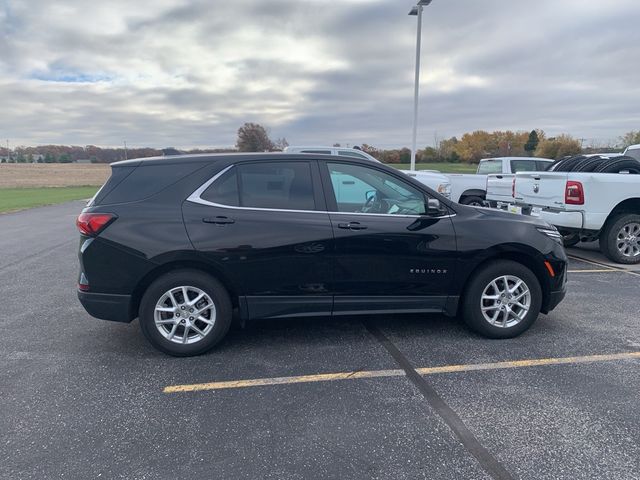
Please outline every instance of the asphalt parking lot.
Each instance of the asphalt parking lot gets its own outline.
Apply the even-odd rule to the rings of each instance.
[[[640,273],[609,268],[597,256],[571,261],[568,297],[552,314],[541,317],[530,331],[513,340],[491,341],[472,334],[459,323],[441,316],[353,317],[274,321],[233,329],[220,347],[203,357],[178,359],[153,351],[143,338],[136,321],[128,325],[93,320],[76,300],[77,240],[74,219],[83,204],[77,202],[0,216],[0,279],[2,286],[0,353],[0,479],[47,478],[263,478],[286,479],[333,478],[453,479],[518,478],[529,479],[640,478]]]

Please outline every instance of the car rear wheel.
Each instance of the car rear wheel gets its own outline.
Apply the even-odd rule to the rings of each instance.
[[[624,214],[614,218],[608,222],[600,236],[600,244],[601,250],[608,258],[617,263],[626,264],[635,264],[640,263],[640,215],[632,214]]]
[[[205,273],[194,270],[180,270],[165,274],[150,285],[142,299],[139,312],[139,319],[142,332],[150,343],[161,352],[176,356],[189,356],[202,354],[214,347],[226,334],[231,323],[232,307],[228,294],[219,282]]]
[[[542,302],[542,291],[536,276],[524,265],[508,260],[498,260],[487,265],[473,276],[465,292],[462,308],[464,320],[470,328],[483,335],[490,338],[511,338],[519,335],[530,327],[538,317]]]

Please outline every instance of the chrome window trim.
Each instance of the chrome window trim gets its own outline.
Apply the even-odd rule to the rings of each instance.
[[[401,215],[374,213],[346,212],[339,212],[323,210],[306,210],[284,209],[232,206],[208,201],[201,198],[201,196],[207,188],[223,175],[236,166],[230,165],[219,172],[193,192],[185,201],[193,203],[227,209],[251,211],[265,211],[295,213],[303,213],[326,214],[358,216],[375,216],[401,218],[430,218],[435,219],[456,217],[456,213],[452,214],[435,217],[427,217],[424,215]]]

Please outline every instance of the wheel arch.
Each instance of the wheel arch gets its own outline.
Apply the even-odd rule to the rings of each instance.
[[[231,300],[233,307],[239,307],[239,290],[230,278],[224,272],[221,268],[195,256],[193,257],[186,257],[167,261],[158,265],[143,276],[134,289],[131,297],[130,310],[131,317],[134,318],[138,316],[138,312],[142,298],[148,287],[157,279],[163,275],[172,271],[188,269],[200,271],[213,277],[221,283],[227,291]]]
[[[640,198],[629,198],[617,204],[608,216],[605,222],[605,225],[612,219],[616,217],[621,214],[640,214]]]
[[[498,260],[509,260],[522,265],[529,269],[537,278],[542,291],[542,300],[541,313],[547,313],[551,290],[551,282],[549,279],[549,273],[544,264],[544,260],[538,251],[525,245],[518,246],[504,245],[500,245],[492,248],[468,273],[462,281],[462,287],[458,304],[461,305],[467,293],[468,287],[471,281],[478,272],[487,265]]]
[[[466,197],[475,196],[486,198],[486,190],[478,189],[470,189],[466,190],[461,194],[460,199],[461,200]]]

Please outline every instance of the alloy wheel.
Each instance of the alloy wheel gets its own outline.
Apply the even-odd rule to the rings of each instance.
[[[214,302],[208,294],[199,288],[191,286],[179,286],[169,290],[160,297],[154,309],[154,320],[156,328],[163,337],[172,342],[183,344],[194,344],[205,338],[212,330],[216,320],[216,308]]]
[[[502,328],[510,328],[520,323],[527,315],[531,307],[531,295],[530,290],[526,283],[521,279],[512,275],[505,275],[494,279],[486,286],[481,297],[481,309],[483,316],[488,323],[494,326]]]
[[[616,240],[616,246],[619,252],[625,257],[632,258],[640,255],[640,224],[633,222],[623,226],[618,233]]]

